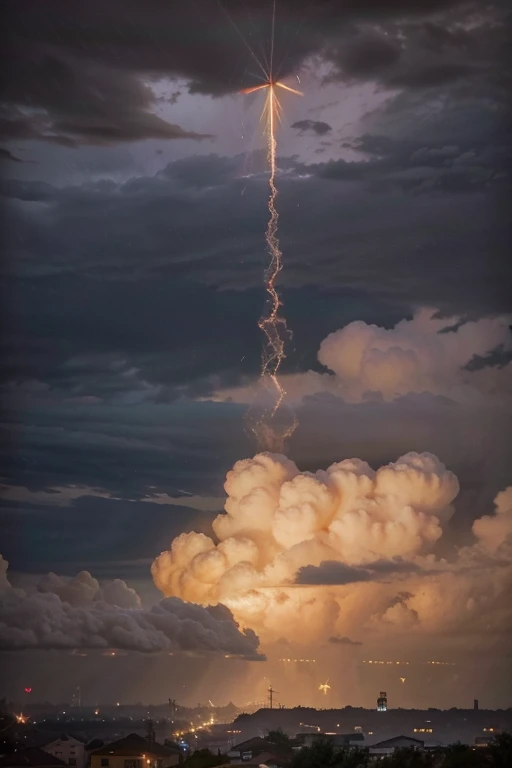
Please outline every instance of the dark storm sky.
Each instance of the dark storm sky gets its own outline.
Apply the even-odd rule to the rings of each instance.
[[[269,43],[271,4],[268,0],[195,0],[86,2],[20,0],[3,4],[1,147],[3,243],[2,422],[2,552],[14,574],[75,573],[84,567],[99,577],[120,577],[150,592],[149,562],[181,531],[206,530],[221,507],[223,478],[234,462],[257,451],[242,428],[246,405],[217,396],[250,385],[258,374],[261,341],[256,322],[262,308],[267,186],[258,94],[244,98],[238,91],[257,82],[258,69],[228,15],[260,56]],[[283,95],[284,116],[279,135],[279,201],[284,268],[281,286],[292,339],[283,371],[291,375],[325,370],[316,359],[320,343],[329,334],[356,320],[389,328],[427,306],[447,316],[478,321],[512,312],[509,205],[512,148],[507,94],[511,83],[510,12],[505,2],[331,0],[277,0],[275,55],[285,82],[304,91],[304,98]],[[377,396],[350,401],[328,392],[307,396],[297,405],[300,425],[287,451],[302,469],[316,469],[354,454],[378,466],[409,450],[434,451],[458,476],[462,489],[448,536],[465,543],[473,519],[490,511],[493,497],[510,483],[512,417],[509,378],[470,402],[429,386],[390,400]],[[491,340],[475,367],[505,366],[510,352]],[[146,502],[157,493],[173,497],[171,505]]]

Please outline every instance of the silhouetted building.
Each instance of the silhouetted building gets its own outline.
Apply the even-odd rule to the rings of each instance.
[[[165,747],[151,739],[149,740],[137,734],[133,733],[125,737],[99,748],[91,753],[91,768],[169,768],[180,763],[179,748]]]
[[[393,754],[395,749],[408,748],[423,750],[424,746],[424,741],[410,737],[401,735],[374,744],[369,750],[370,756],[377,757],[382,757]]]
[[[300,733],[296,735],[296,741],[301,746],[310,747],[314,744],[320,741],[330,741],[335,747],[364,746],[364,734],[361,732],[345,733],[330,733],[320,732],[314,733],[308,732],[306,733]]]
[[[479,704],[478,699],[474,699],[474,711],[478,711],[479,707]]]
[[[260,765],[261,764],[270,765],[270,762],[281,765],[289,761],[289,751],[267,739],[259,737],[254,737],[238,744],[233,747],[228,754],[232,764],[245,763]]]
[[[43,749],[48,753],[59,759],[72,768],[84,768],[86,762],[85,755],[85,746],[83,742],[76,738],[66,734],[62,734],[59,738],[43,746]]]

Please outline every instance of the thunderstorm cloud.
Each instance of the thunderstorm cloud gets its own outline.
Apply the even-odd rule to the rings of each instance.
[[[485,633],[485,622],[490,620],[504,639],[510,628],[510,615],[502,611],[512,575],[510,536],[512,529],[512,487],[500,493],[495,500],[495,513],[476,520],[473,525],[474,543],[455,554],[450,563],[434,553],[453,514],[453,503],[459,492],[458,479],[432,454],[409,453],[376,471],[359,459],[346,459],[314,473],[302,472],[285,456],[266,453],[236,463],[225,479],[226,509],[212,524],[218,543],[201,533],[182,534],[152,564],[154,582],[161,592],[205,605],[222,601],[243,626],[251,626],[267,641],[283,637],[306,644],[359,631],[402,632],[406,629],[428,633],[457,630],[471,623],[476,633]]]

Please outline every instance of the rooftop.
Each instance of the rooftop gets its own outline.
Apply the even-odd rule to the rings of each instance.
[[[134,733],[125,737],[104,745],[91,752],[91,755],[104,756],[114,755],[131,757],[132,756],[140,756],[144,754],[151,755],[157,757],[167,757],[175,754],[176,750],[163,746],[155,741],[150,744],[147,738]]]

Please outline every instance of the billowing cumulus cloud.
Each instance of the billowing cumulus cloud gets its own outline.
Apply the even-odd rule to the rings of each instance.
[[[491,554],[496,552],[505,543],[512,546],[512,487],[510,487],[499,493],[495,500],[496,510],[494,515],[484,516],[473,523],[473,532],[484,548]]]
[[[102,586],[86,570],[73,578],[63,578],[51,573],[40,580],[35,591],[27,592],[11,587],[7,577],[7,563],[0,555],[0,650],[52,649],[103,649],[110,648],[148,653],[163,651],[188,651],[229,655],[251,659],[261,658],[257,651],[259,638],[250,630],[240,631],[229,610],[222,605],[207,607],[185,603],[180,598],[170,598],[162,600],[150,609],[143,608],[139,596],[124,581],[116,579]]]
[[[509,355],[512,350],[511,317],[482,318],[474,321],[463,321],[460,317],[438,318],[434,309],[422,308],[409,320],[403,319],[390,329],[360,321],[352,322],[323,339],[318,354],[318,361],[331,372],[324,374],[313,371],[283,377],[286,390],[291,399],[299,401],[305,396],[321,392],[328,392],[342,397],[348,402],[359,402],[369,396],[377,394],[387,401],[412,393],[426,392],[450,397],[457,401],[472,402],[483,397],[504,398],[508,399],[512,390],[512,362],[492,358],[493,353]],[[220,399],[230,398],[240,401],[250,401],[251,390],[242,388],[219,393]]]
[[[155,583],[163,593],[204,604],[223,602],[242,624],[256,629],[266,641],[277,640],[285,627],[289,639],[306,643],[368,631],[402,631],[407,628],[436,632],[468,622],[494,621],[498,632],[511,620],[498,612],[512,576],[512,567],[504,542],[510,530],[510,489],[496,498],[496,515],[475,522],[475,543],[448,560],[435,556],[435,546],[452,514],[452,504],[459,491],[458,479],[432,454],[410,453],[375,471],[359,459],[344,460],[314,474],[299,471],[293,462],[283,456],[265,453],[236,463],[226,477],[226,514],[219,515],[212,525],[218,542],[203,534],[182,534],[155,561],[152,568]],[[492,573],[488,553],[499,551],[502,558],[501,568]]]
[[[461,322],[459,318],[436,318],[434,310],[424,309],[417,312],[412,320],[402,320],[391,330],[357,321],[330,335],[322,342],[318,356],[319,362],[335,373],[353,399],[368,391],[379,391],[387,399],[409,392],[427,391],[438,394],[465,387],[484,389],[489,379],[488,371],[470,372],[466,367],[475,357],[487,355],[497,348],[512,349],[511,317],[484,318],[473,322]],[[510,379],[512,369],[511,365],[499,369],[504,386]]]

